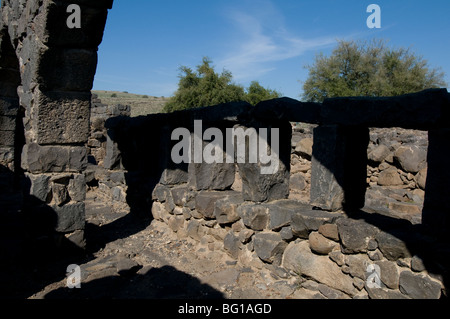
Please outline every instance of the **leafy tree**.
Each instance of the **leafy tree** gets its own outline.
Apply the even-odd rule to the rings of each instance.
[[[392,96],[415,92],[429,88],[444,87],[448,86],[444,80],[444,73],[437,69],[430,69],[427,61],[404,48],[396,49],[388,48],[384,40],[375,40],[371,42],[340,41],[329,58],[321,54],[317,55],[314,64],[307,67],[309,75],[303,86],[303,100],[321,102],[326,98],[344,96]]]
[[[271,99],[278,98],[282,95],[277,91],[262,87],[259,83],[258,81],[252,81],[249,87],[246,91],[245,101],[253,105],[255,105],[262,101]]]
[[[281,94],[275,91],[263,88],[258,82],[252,82],[250,86],[246,91],[243,86],[236,84],[232,81],[232,72],[225,70],[220,74],[216,73],[213,66],[211,66],[212,61],[204,57],[201,65],[197,66],[196,72],[190,68],[185,66],[180,67],[180,72],[178,88],[174,95],[165,106],[163,111],[168,112],[192,108],[210,106],[224,103],[240,101],[247,101],[250,103],[255,104],[263,100],[277,97]]]

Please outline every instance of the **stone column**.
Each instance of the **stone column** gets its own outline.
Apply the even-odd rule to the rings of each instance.
[[[450,153],[450,129],[434,129],[429,131],[428,162],[428,169],[426,182],[424,206],[422,218],[422,222],[433,235],[443,236],[444,235],[448,236],[448,232],[450,228],[450,220],[449,216],[450,212],[450,189],[449,185],[450,177],[449,163]]]
[[[292,127],[288,121],[274,121],[271,123],[267,122],[257,123],[248,126],[255,129],[255,136],[253,140],[250,136],[248,143],[245,144],[247,156],[250,156],[255,146],[254,143],[258,145],[258,154],[252,154],[257,156],[257,163],[252,163],[248,158],[244,163],[240,163],[237,158],[239,173],[242,179],[242,191],[244,200],[256,202],[262,202],[282,199],[286,199],[289,195],[290,162]],[[264,172],[263,168],[269,166],[263,164],[260,157],[266,155],[267,151],[267,147],[261,145],[262,138],[260,129],[267,130],[268,134],[267,139],[272,159],[275,162],[270,161],[270,167],[273,163],[277,166],[273,172]],[[274,150],[272,143],[278,143],[278,155]],[[278,137],[272,138],[271,134],[276,134],[278,132]]]
[[[368,128],[358,127],[348,127],[333,125],[323,125],[314,129],[314,140],[312,161],[311,184],[310,201],[312,205],[324,210],[332,211],[336,211],[344,209],[358,209],[363,207],[366,187],[367,165],[367,151],[369,140],[369,132]]]
[[[83,172],[87,164],[87,150],[86,145],[89,134],[89,123],[92,86],[97,64],[97,50],[102,38],[107,15],[107,9],[112,7],[112,0],[90,1],[75,0],[71,1],[6,1],[2,1],[1,22],[2,29],[6,28],[14,47],[20,70],[20,82],[17,91],[21,106],[25,113],[23,118],[25,141],[21,157],[22,168],[25,172],[25,210],[28,214],[33,228],[56,232],[61,239],[65,238],[77,246],[84,246],[85,209],[84,204],[86,189]],[[77,4],[80,8],[81,28],[70,28],[67,23],[70,14],[66,8],[71,4]]]

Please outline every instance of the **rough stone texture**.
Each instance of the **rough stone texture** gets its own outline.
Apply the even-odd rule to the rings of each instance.
[[[427,154],[427,150],[419,146],[413,145],[411,146],[402,146],[395,152],[394,157],[398,162],[405,172],[416,173],[420,171],[426,164]]]
[[[82,172],[87,166],[87,150],[85,147],[53,146],[41,146],[38,144],[34,143],[25,145],[22,152],[22,167],[33,173],[58,172]]]
[[[259,202],[269,201],[287,198],[289,194],[290,164],[290,144],[292,129],[288,122],[283,122],[276,124],[260,124],[261,127],[270,131],[273,127],[279,129],[279,138],[278,145],[279,151],[277,155],[278,168],[274,174],[262,174],[261,168],[268,165],[263,165],[260,161],[260,153],[258,157],[258,163],[238,163],[239,173],[242,179],[242,189],[244,200]],[[245,144],[248,150],[248,143]],[[271,136],[267,139],[271,140]],[[258,139],[260,138],[258,134]]]
[[[57,219],[55,229],[57,232],[61,232],[65,233],[72,232],[76,230],[83,230],[85,227],[85,203],[78,203],[76,204],[67,204],[63,206],[50,206],[56,214]]]
[[[312,253],[310,249],[307,241],[303,241],[298,243],[293,242],[288,245],[283,256],[282,266],[286,268],[311,278],[330,287],[344,292],[351,295],[356,293],[356,289],[353,285],[351,277],[343,274],[338,266],[326,256],[319,256]]]
[[[283,241],[279,233],[269,232],[260,232],[254,235],[254,248],[259,258],[266,262],[271,263],[278,265],[281,263],[281,259],[285,248],[287,247],[287,242]]]
[[[383,284],[384,283],[388,288],[393,289],[398,289],[399,287],[399,274],[397,265],[393,262],[385,260],[380,260],[382,261],[377,261],[374,263],[380,267],[380,278]]]
[[[384,232],[379,232],[375,237],[376,241],[378,242],[378,246],[381,251],[385,257],[389,260],[396,260],[407,257],[411,257],[409,250],[405,242],[397,237],[393,234],[388,233]]]
[[[214,215],[216,219],[219,224],[230,224],[237,221],[241,218],[238,213],[238,207],[243,203],[242,194],[237,194],[232,196],[227,196],[227,198],[216,200],[214,210]]]
[[[354,253],[367,252],[369,245],[369,241],[374,238],[379,231],[376,227],[370,225],[363,221],[348,219],[344,218],[337,221],[337,225],[340,239],[341,239],[342,247],[344,253]]]
[[[246,226],[253,230],[259,231],[263,230],[267,227],[269,220],[269,215],[267,207],[260,204],[249,204],[245,203],[238,207],[238,213],[245,225]]]
[[[235,164],[220,163],[208,164],[204,163],[198,164],[191,163],[188,170],[189,174],[189,184],[198,190],[224,190],[230,188],[234,182],[235,178]]]
[[[368,157],[369,163],[374,164],[378,164],[384,161],[386,158],[391,152],[389,148],[386,145],[382,144],[380,145],[379,145],[370,152],[369,151]]]
[[[362,126],[371,127],[400,127],[407,128],[424,129],[437,126],[445,123],[446,115],[446,110],[448,106],[448,94],[446,89],[430,89],[420,92],[394,97],[381,97],[377,98],[363,97],[352,97],[334,98],[325,100],[322,106],[321,118],[324,124],[333,123],[333,124]]]
[[[441,294],[441,285],[437,282],[433,280],[426,276],[419,274],[415,274],[410,271],[406,270],[401,272],[399,282],[400,287],[400,291],[404,294],[414,299],[439,299]]]
[[[337,243],[324,237],[324,236],[317,232],[312,232],[309,236],[309,242],[311,251],[321,255],[327,255],[336,248],[339,247]]]
[[[215,205],[218,200],[222,199],[226,199],[230,196],[238,196],[240,195],[232,191],[223,192],[209,191],[202,191],[196,196],[195,201],[195,207],[198,212],[204,217],[208,219],[211,219],[215,217]]]
[[[292,231],[295,235],[301,238],[308,238],[310,231],[317,231],[322,224],[328,223],[332,223],[342,216],[338,213],[333,213],[317,210],[301,210],[293,214],[291,223]]]
[[[339,234],[338,229],[336,224],[322,224],[319,228],[318,230],[320,234],[321,234],[325,237],[331,239],[335,241],[339,241]]]
[[[35,103],[35,112],[36,118],[32,118],[33,124],[33,129],[36,133],[36,143],[41,145],[56,144],[71,144],[82,143],[87,141],[89,133],[90,103],[91,96],[90,93],[76,93],[46,92],[44,93],[39,91]]]
[[[295,148],[295,152],[307,159],[311,159],[312,155],[313,139],[311,138],[304,138],[298,142]]]
[[[391,167],[379,173],[378,181],[378,185],[383,186],[394,186],[403,185],[403,182],[396,168],[395,167]]]
[[[362,128],[354,128],[351,130],[336,126],[321,126],[314,129],[314,142],[311,175],[311,204],[325,210],[338,211],[345,207],[349,209],[358,209],[364,207],[364,200],[366,184],[367,168],[367,147],[369,140],[369,133],[368,129]]]

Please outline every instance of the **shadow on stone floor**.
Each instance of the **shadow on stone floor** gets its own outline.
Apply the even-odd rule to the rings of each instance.
[[[82,284],[80,288],[69,289],[65,287],[52,291],[45,296],[45,299],[224,299],[223,294],[210,286],[202,283],[196,278],[178,270],[171,266],[164,266],[161,268],[152,268],[143,274],[110,276],[98,279]]]

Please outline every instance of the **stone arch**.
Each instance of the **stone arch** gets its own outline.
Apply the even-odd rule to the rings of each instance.
[[[112,0],[91,1],[87,0],[4,0],[0,12],[0,155],[0,162],[5,173],[22,172],[23,197],[23,212],[31,211],[36,228],[42,227],[57,232],[49,236],[67,239],[77,246],[85,246],[84,236],[85,214],[84,202],[86,190],[83,172],[87,164],[87,150],[86,145],[89,133],[91,91],[97,65],[97,49],[102,40],[108,12],[112,7]],[[71,13],[66,10],[70,4],[77,4],[81,9],[81,28],[70,28],[66,22]]]

